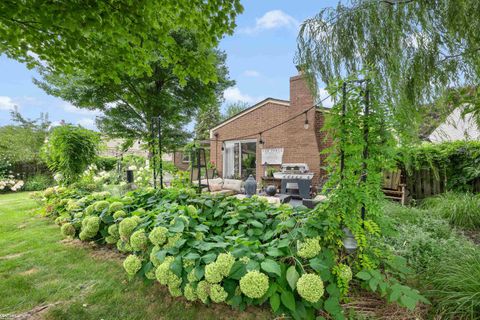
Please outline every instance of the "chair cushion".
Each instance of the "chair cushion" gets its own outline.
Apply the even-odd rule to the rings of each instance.
[[[230,190],[240,193],[241,191],[242,184],[242,180],[228,179],[224,179],[223,185],[223,189]]]
[[[222,190],[222,184],[215,183],[211,183],[209,184],[210,190],[211,192],[220,191]]]

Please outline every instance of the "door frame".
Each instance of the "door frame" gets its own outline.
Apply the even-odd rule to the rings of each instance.
[[[227,147],[227,144],[232,144],[239,143],[239,152],[241,153],[242,148],[241,144],[244,143],[255,143],[255,153],[257,153],[257,139],[245,139],[241,140],[230,140],[224,141],[225,149],[222,153],[222,174],[223,178],[225,178],[225,174],[226,172],[225,167],[226,162],[225,151]],[[239,165],[239,172],[241,176],[242,170],[242,162],[240,158]],[[240,153],[240,157],[241,159],[241,155]],[[256,172],[256,167],[255,170]]]

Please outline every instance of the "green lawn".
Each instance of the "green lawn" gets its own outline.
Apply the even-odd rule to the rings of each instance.
[[[225,305],[206,306],[200,303],[189,303],[183,299],[171,298],[160,285],[148,285],[137,279],[128,281],[122,266],[122,257],[112,251],[101,248],[94,249],[90,246],[76,242],[62,241],[58,227],[49,220],[41,217],[35,211],[37,204],[29,198],[28,192],[14,194],[0,195],[0,317],[5,314],[32,315],[46,319],[217,319],[267,319],[272,317],[267,311],[258,308],[236,313]]]

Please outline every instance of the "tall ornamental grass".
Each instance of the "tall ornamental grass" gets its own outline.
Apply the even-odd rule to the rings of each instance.
[[[432,212],[440,215],[449,221],[451,225],[465,229],[480,229],[480,195],[476,195],[471,193],[456,193],[450,192],[429,198],[424,200],[421,206],[425,209],[432,211]]]
[[[436,266],[434,276],[430,277],[430,284],[432,289],[428,293],[429,297],[435,300],[440,314],[442,314],[442,319],[477,319],[480,315],[480,252],[477,250],[461,250],[461,253],[451,256]]]

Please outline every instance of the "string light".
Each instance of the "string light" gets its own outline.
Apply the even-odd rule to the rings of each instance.
[[[309,129],[308,115],[308,111],[309,110],[305,111],[305,116],[304,129],[307,130]]]
[[[262,132],[260,132],[259,135],[259,144],[260,148],[263,148],[264,142],[262,138]]]

